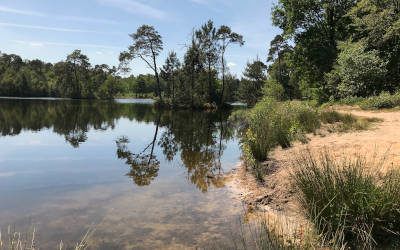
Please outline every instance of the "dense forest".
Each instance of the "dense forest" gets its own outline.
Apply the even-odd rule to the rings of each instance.
[[[400,78],[400,2],[395,0],[385,0],[377,1],[371,0],[309,1],[279,0],[272,10],[273,24],[282,30],[282,34],[276,36],[271,43],[268,59],[270,63],[268,67],[268,79],[266,83],[267,93],[286,99],[313,99],[322,102],[350,97],[364,97],[379,94],[384,91],[393,92],[399,89]]]
[[[87,56],[82,54],[80,50],[74,50],[64,61],[53,64],[43,62],[39,60],[23,60],[20,56],[12,54],[0,54],[0,96],[7,96],[34,97],[58,97],[81,98],[101,98],[106,99],[113,98],[118,91],[119,85],[118,77],[115,75],[116,69],[103,64],[92,67]]]

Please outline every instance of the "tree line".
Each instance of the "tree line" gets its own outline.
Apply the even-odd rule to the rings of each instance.
[[[217,28],[211,20],[210,20],[198,29],[193,31],[191,39],[187,45],[187,49],[181,62],[174,51],[169,52],[168,56],[164,64],[160,69],[157,63],[157,58],[163,49],[163,43],[162,38],[158,31],[152,26],[144,25],[138,28],[136,32],[130,35],[132,42],[128,49],[120,54],[120,69],[126,72],[130,71],[129,64],[133,59],[138,58],[142,60],[154,73],[156,84],[155,93],[160,103],[169,105],[175,107],[189,107],[194,108],[206,105],[221,106],[228,100],[234,100],[235,84],[236,79],[227,73],[226,66],[226,53],[229,47],[235,44],[241,46],[244,44],[243,36],[237,33],[232,31],[230,27],[223,25]]]
[[[53,64],[44,62],[40,60],[23,60],[19,55],[0,53],[0,96],[7,96],[32,97],[63,97],[81,99],[81,98],[92,99],[96,98],[107,99],[113,98],[119,91],[119,77],[116,75],[117,69],[104,64],[100,65],[91,66],[88,57],[79,50],[76,50],[67,56],[66,60]]]
[[[92,66],[88,57],[79,50],[75,50],[63,61],[53,64],[43,62],[39,60],[24,60],[18,55],[0,54],[0,96],[40,97],[65,97],[79,99],[110,99],[116,96],[137,97],[156,97],[160,103],[174,107],[202,108],[206,106],[213,107],[220,106],[240,99],[238,93],[240,81],[237,77],[229,73],[226,64],[226,53],[232,45],[242,46],[244,42],[243,36],[232,31],[230,27],[223,25],[217,28],[212,21],[208,21],[198,29],[193,31],[191,39],[187,45],[187,49],[182,60],[178,58],[176,52],[170,51],[163,66],[158,65],[158,57],[163,49],[163,42],[160,34],[153,26],[145,25],[140,26],[135,33],[131,34],[132,44],[119,57],[120,64],[118,68],[109,66],[104,64]],[[129,63],[136,58],[142,60],[155,73],[144,75],[121,77],[129,72]]]

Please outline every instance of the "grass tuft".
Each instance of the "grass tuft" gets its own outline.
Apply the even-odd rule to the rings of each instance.
[[[381,119],[376,118],[372,118],[358,117],[353,115],[349,113],[345,114],[330,109],[326,109],[320,112],[320,119],[322,123],[327,124],[333,125],[330,130],[333,132],[345,132],[353,130],[365,130],[370,128],[373,123],[381,121]]]
[[[318,232],[324,235],[329,239],[341,238],[350,246],[362,246],[369,247],[375,245],[390,245],[399,240],[400,230],[400,172],[395,170],[380,176],[375,172],[368,171],[367,162],[364,157],[359,156],[352,159],[335,160],[330,153],[326,151],[316,157],[309,152],[298,156],[292,176],[296,188],[300,191],[302,204],[310,217],[316,225]]]

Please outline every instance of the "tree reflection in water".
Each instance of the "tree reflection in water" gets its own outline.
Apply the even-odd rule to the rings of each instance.
[[[156,178],[158,174],[160,163],[153,154],[153,151],[147,154],[146,152],[147,148],[140,153],[136,154],[132,153],[128,148],[129,140],[128,138],[123,136],[116,140],[117,148],[117,155],[119,159],[125,159],[125,163],[130,166],[130,170],[126,175],[132,178],[136,185],[141,186],[145,186],[150,184],[152,180]]]
[[[131,170],[127,175],[132,178],[135,184],[141,186],[148,185],[157,177],[161,162],[157,159],[163,156],[167,162],[181,162],[187,173],[188,180],[204,193],[212,186],[219,187],[224,185],[223,170],[221,166],[221,158],[226,148],[226,142],[234,137],[235,129],[228,119],[230,112],[208,112],[159,110],[150,105],[95,101],[73,101],[15,100],[1,99],[0,104],[0,135],[7,136],[17,135],[25,130],[36,131],[43,129],[52,129],[54,133],[61,135],[72,146],[78,149],[80,145],[88,140],[88,132],[93,130],[102,131],[114,128],[117,121],[122,118],[154,125],[154,133],[150,142],[145,148],[135,152],[131,152],[128,147],[130,140],[126,137],[121,137],[116,139],[117,157],[124,160]],[[155,147],[161,148],[155,153]]]

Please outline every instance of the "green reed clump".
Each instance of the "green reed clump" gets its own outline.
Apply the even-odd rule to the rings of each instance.
[[[274,148],[279,145],[284,148],[289,147],[294,140],[301,138],[304,133],[315,131],[320,125],[317,111],[306,104],[298,101],[288,102],[278,102],[272,99],[267,98],[256,105],[249,114],[247,131],[244,136],[244,143],[248,145],[250,152],[257,161],[264,161],[268,158],[268,153]]]
[[[400,106],[400,92],[394,93],[396,94],[391,94],[387,92],[382,92],[380,95],[367,98],[359,102],[359,106],[363,109],[375,109],[394,108]]]
[[[359,156],[351,160],[343,160],[337,161],[327,152],[322,153],[319,157],[314,157],[309,152],[300,156],[296,160],[296,165],[292,174],[295,187],[300,191],[302,203],[308,214],[315,223],[318,231],[329,239],[338,238],[338,231],[343,239],[350,246],[371,246],[375,244],[389,244],[399,239],[400,231],[400,171],[393,171],[382,176],[367,170],[367,164],[364,158]]]

